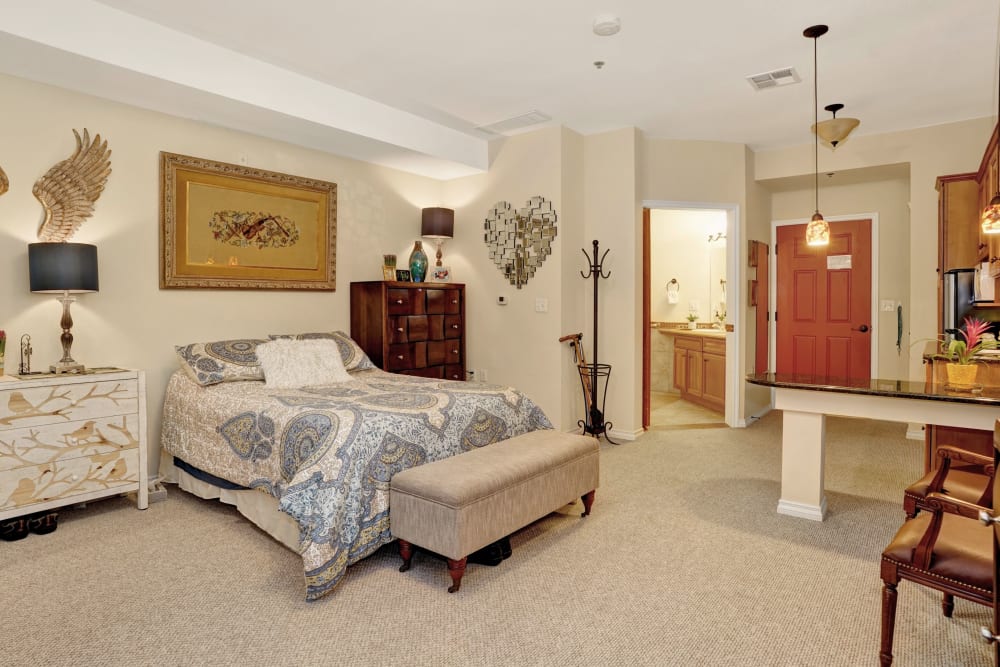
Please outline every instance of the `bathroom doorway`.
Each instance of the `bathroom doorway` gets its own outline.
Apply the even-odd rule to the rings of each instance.
[[[727,427],[735,417],[737,383],[731,379],[737,367],[734,331],[734,308],[738,274],[734,271],[736,251],[736,206],[657,202],[646,202],[643,212],[644,255],[644,325],[643,421],[645,428],[653,430],[671,430]]]

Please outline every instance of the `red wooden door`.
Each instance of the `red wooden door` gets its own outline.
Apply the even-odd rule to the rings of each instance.
[[[805,244],[805,225],[779,226],[777,230],[776,372],[864,380],[870,378],[872,336],[871,307],[871,220],[830,221],[831,238],[828,246],[811,247]]]
[[[766,373],[769,369],[768,356],[769,334],[768,330],[769,318],[769,287],[768,282],[769,260],[769,249],[766,243],[754,242],[754,250],[756,257],[756,298],[756,312],[755,373]]]

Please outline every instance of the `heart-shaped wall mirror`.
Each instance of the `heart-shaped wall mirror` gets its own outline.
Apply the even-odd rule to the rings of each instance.
[[[552,242],[557,233],[556,223],[557,216],[551,202],[540,196],[530,198],[525,207],[514,211],[510,203],[501,200],[489,211],[484,224],[484,240],[489,250],[490,258],[511,284],[519,289],[528,281],[551,253]]]

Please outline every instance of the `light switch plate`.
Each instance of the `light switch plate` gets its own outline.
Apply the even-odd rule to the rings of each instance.
[[[892,300],[880,300],[880,310],[884,312],[892,312],[896,310],[896,302]]]

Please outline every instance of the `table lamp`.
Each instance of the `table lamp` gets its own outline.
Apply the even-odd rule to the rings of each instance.
[[[49,367],[52,373],[80,373],[85,370],[83,365],[76,362],[70,354],[73,337],[71,330],[73,323],[70,312],[70,306],[76,300],[71,294],[94,292],[99,290],[97,251],[96,246],[87,244],[62,242],[29,243],[28,255],[30,291],[34,293],[50,293],[61,294],[59,300],[63,305],[61,323],[62,333],[60,338],[64,357],[56,364]]]
[[[434,240],[436,248],[436,266],[442,266],[442,247],[444,240],[453,238],[454,220],[454,210],[446,208],[433,207],[422,209],[422,219],[421,236]]]

